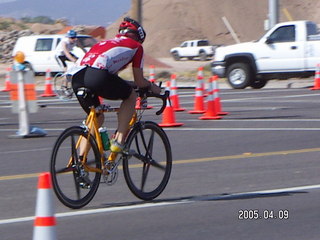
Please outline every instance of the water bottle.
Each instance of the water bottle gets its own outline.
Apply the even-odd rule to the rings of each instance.
[[[110,149],[110,144],[108,135],[107,130],[105,127],[101,127],[100,126],[99,131],[102,141],[104,150],[106,151]]]

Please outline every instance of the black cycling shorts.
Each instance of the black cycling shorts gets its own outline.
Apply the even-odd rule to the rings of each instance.
[[[66,61],[71,61],[64,55],[59,55],[61,56],[56,57],[56,59],[59,65],[61,66],[62,63],[62,66],[66,68],[67,66]],[[71,55],[72,56],[77,59],[78,59],[74,54],[70,53]]]
[[[84,110],[88,113],[90,112],[90,107],[94,105],[96,107],[100,105],[99,96],[106,99],[111,100],[123,100],[127,99],[130,95],[133,89],[131,85],[126,81],[121,78],[117,75],[111,74],[106,70],[87,67],[74,75],[72,79],[72,86],[80,104]],[[83,98],[77,95],[77,90],[83,87],[90,89],[94,94],[87,96]]]

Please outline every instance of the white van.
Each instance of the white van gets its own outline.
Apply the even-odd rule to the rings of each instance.
[[[22,51],[25,55],[25,63],[36,73],[43,73],[49,70],[52,72],[61,72],[62,70],[57,61],[55,57],[55,50],[58,44],[66,35],[33,35],[29,36],[20,37],[17,41],[13,50],[13,57],[17,51]],[[86,35],[77,35],[78,41],[78,46],[73,49],[72,53],[79,58],[83,57],[85,53],[83,49],[87,51],[97,42],[93,37]]]

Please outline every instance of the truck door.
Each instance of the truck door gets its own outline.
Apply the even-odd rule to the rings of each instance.
[[[306,53],[306,70],[309,71],[314,71],[316,67],[320,62],[320,37],[318,29],[316,24],[309,22],[308,22],[306,26],[307,26],[307,34]]]
[[[296,32],[295,25],[286,25],[278,28],[268,37],[260,52],[259,56],[257,56],[258,62],[258,68],[260,72],[276,71],[283,72],[298,71],[304,68],[304,41],[296,41]]]
[[[190,43],[189,41],[185,50],[185,56],[188,57],[193,56],[193,53],[194,43],[192,40]]]

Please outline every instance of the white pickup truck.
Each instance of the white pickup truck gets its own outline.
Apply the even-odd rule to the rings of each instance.
[[[179,61],[181,57],[182,58],[185,57],[191,60],[196,57],[199,57],[201,61],[203,61],[207,60],[207,57],[212,57],[214,54],[214,48],[210,43],[208,40],[188,40],[190,41],[185,41],[179,46],[181,47],[176,47],[171,49],[170,52],[175,61]]]
[[[320,64],[320,38],[319,31],[316,24],[310,21],[291,21],[277,24],[271,29],[258,41],[243,43],[227,46],[217,48],[215,52],[215,58],[211,65],[212,69],[212,73],[221,77],[226,77],[228,82],[232,88],[239,89],[243,89],[249,86],[256,89],[264,87],[269,79],[276,79],[301,78],[314,76],[317,64]]]

